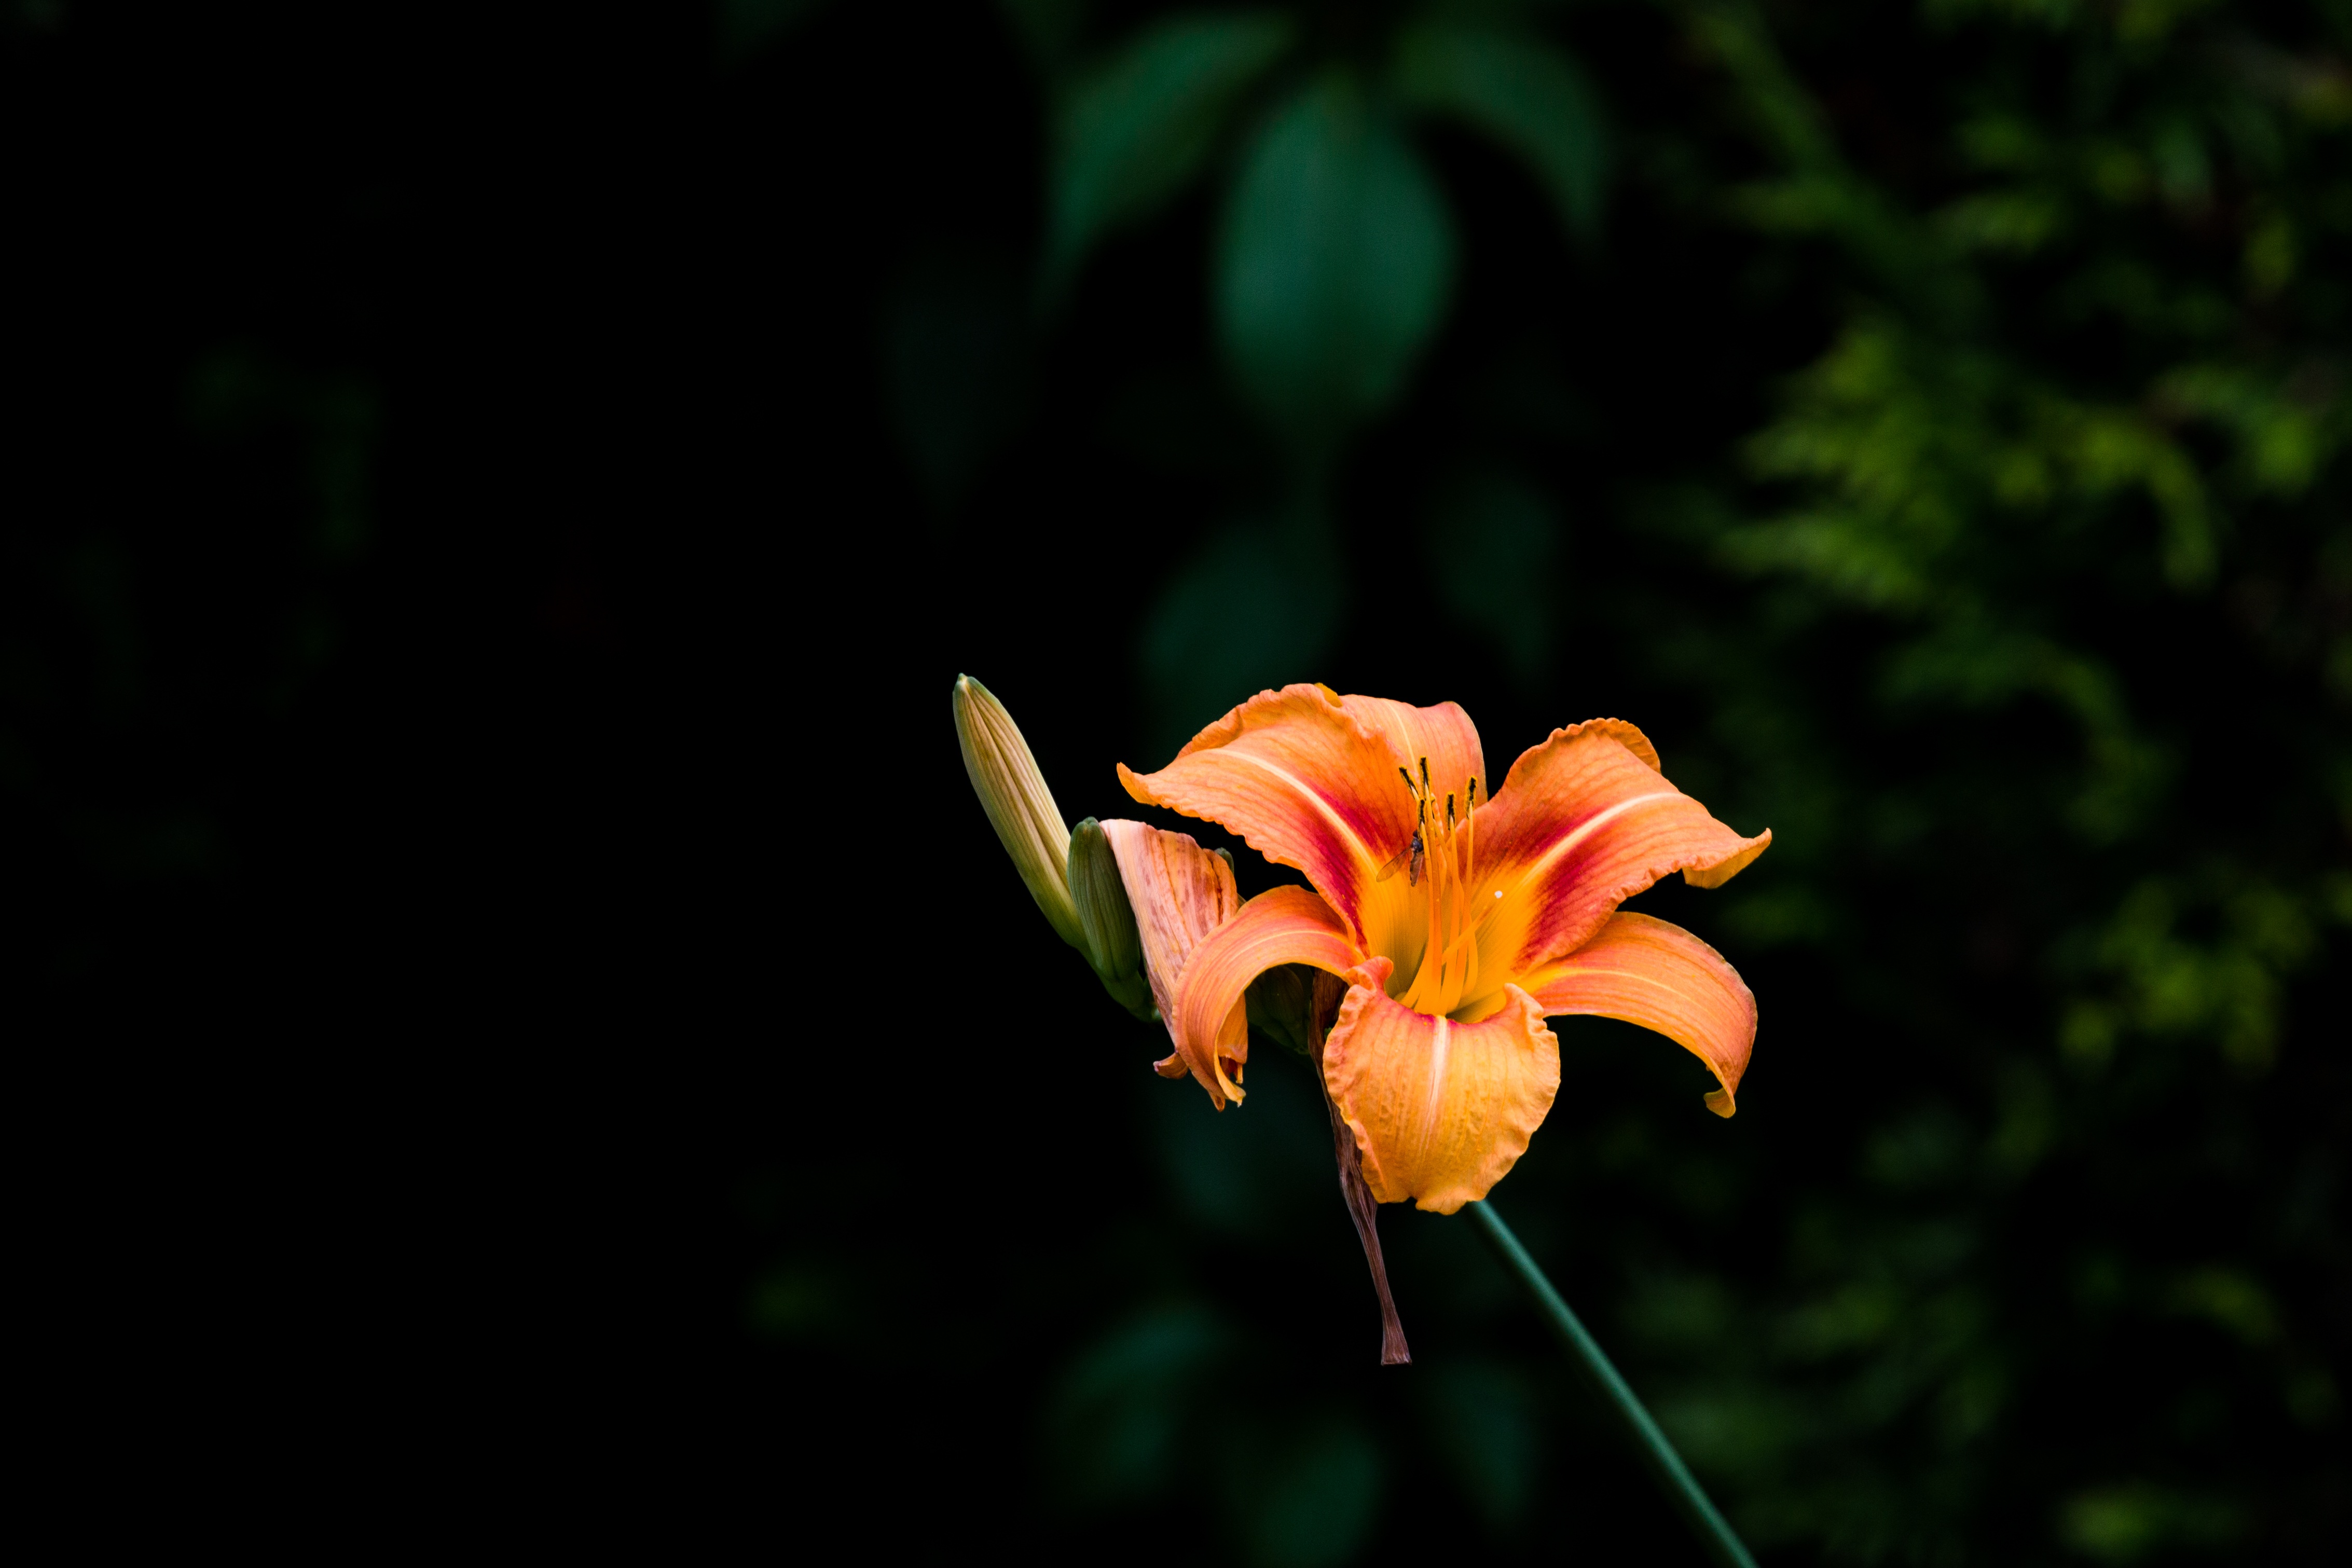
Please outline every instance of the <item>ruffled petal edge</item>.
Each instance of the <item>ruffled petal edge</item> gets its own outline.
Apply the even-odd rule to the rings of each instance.
[[[1644,915],[1620,911],[1582,949],[1528,978],[1526,989],[1547,1016],[1591,1015],[1619,1018],[1665,1036],[1693,1053],[1711,1070],[1720,1086],[1705,1099],[1709,1109],[1726,1119],[1736,1113],[1736,1089],[1748,1064],[1758,1027],[1758,1009],[1753,994],[1734,968],[1709,945],[1679,926]]]
[[[1324,1049],[1327,1089],[1356,1137],[1366,1182],[1381,1202],[1413,1201],[1423,1210],[1448,1215],[1486,1195],[1523,1154],[1551,1106],[1559,1084],[1559,1044],[1534,999],[1517,986],[1509,987],[1503,1009],[1472,1025],[1413,1012],[1386,995],[1389,960],[1374,957],[1348,975],[1350,987]]]
[[[1223,1031],[1227,1020],[1244,1013],[1245,989],[1259,974],[1280,964],[1299,963],[1343,975],[1364,961],[1345,921],[1316,893],[1305,888],[1277,887],[1252,900],[1199,944],[1184,967],[1168,1016],[1178,1051],[1219,1109],[1244,1097],[1234,1076],[1224,1072],[1223,1060],[1246,1063],[1246,1027],[1236,1052],[1227,1045]]]

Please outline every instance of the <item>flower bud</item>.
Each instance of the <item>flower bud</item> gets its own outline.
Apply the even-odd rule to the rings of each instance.
[[[1079,924],[1086,936],[1090,958],[1107,990],[1136,1016],[1148,1021],[1155,1016],[1139,928],[1111,842],[1095,818],[1087,817],[1072,829],[1068,867],[1068,885]]]
[[[980,682],[960,675],[953,690],[952,709],[960,746],[970,779],[992,824],[1040,910],[1058,935],[1083,952],[1091,952],[1071,898],[1067,879],[1070,836],[1028,747],[1004,707]]]

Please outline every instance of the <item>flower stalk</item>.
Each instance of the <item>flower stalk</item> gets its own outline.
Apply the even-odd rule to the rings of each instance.
[[[1727,1568],[1757,1568],[1751,1554],[1702,1489],[1634,1392],[1490,1203],[1475,1200],[1465,1205],[1500,1259],[1524,1284],[1541,1313],[1622,1421],[1641,1460],[1712,1560]]]

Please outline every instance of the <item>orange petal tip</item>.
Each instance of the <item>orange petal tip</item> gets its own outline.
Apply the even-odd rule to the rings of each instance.
[[[1727,858],[1710,866],[1687,868],[1682,873],[1687,884],[1704,889],[1718,889],[1757,859],[1772,843],[1772,835],[1769,827],[1749,843]]]

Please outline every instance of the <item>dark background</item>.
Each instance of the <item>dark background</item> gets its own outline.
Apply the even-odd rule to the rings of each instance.
[[[1167,191],[1083,246],[1053,237],[1089,87],[1190,14],[1153,5],[152,6],[23,3],[5,23],[10,270],[0,784],[37,1369],[64,1387],[46,1450],[106,1498],[89,1524],[297,1539],[316,1507],[368,1534],[433,1539],[462,1506],[520,1540],[717,1542],[756,1555],[1026,1552],[1166,1561],[1673,1560],[1689,1549],[1465,1221],[1382,1214],[1414,1366],[1390,1371],[1304,1068],[1263,1051],[1246,1110],[1216,1118],[1034,915],[964,783],[946,707],[958,671],[982,678],[1020,720],[1067,816],[1130,814],[1111,764],[1148,767],[1257,686],[1297,679],[1470,710],[1498,767],[1559,723],[1611,713],[1642,723],[1678,784],[1774,850],[1727,890],[1643,894],[1741,968],[1765,1020],[1735,1121],[1707,1116],[1696,1064],[1626,1026],[1566,1019],[1559,1103],[1496,1199],[1767,1562],[2335,1561],[2347,1542],[2345,1068],[2336,1003],[2352,909],[2352,525],[2347,507],[2352,15],[2340,5],[1297,6],[1283,12]],[[1309,254],[1304,348],[1221,306],[1244,190],[1284,122],[1395,149],[1436,216],[1335,190],[1453,256],[1419,329],[1349,293],[1393,255],[1349,243]],[[1397,374],[1284,402],[1266,367],[1361,352]],[[1443,89],[1413,71],[1445,26],[1508,47]]]

